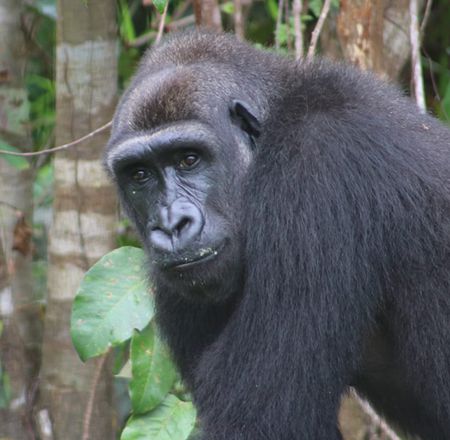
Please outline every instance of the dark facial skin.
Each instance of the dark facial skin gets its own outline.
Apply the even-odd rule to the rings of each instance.
[[[167,283],[178,290],[181,295],[199,301],[221,301],[230,297],[236,290],[242,274],[240,239],[236,220],[239,216],[239,192],[246,169],[251,158],[252,139],[256,132],[256,117],[247,111],[243,102],[231,102],[225,129],[233,133],[241,148],[228,148],[217,134],[206,123],[181,121],[149,132],[133,132],[116,145],[107,160],[107,166],[118,183],[127,212],[134,221],[150,258],[152,274],[158,286],[163,286]]]

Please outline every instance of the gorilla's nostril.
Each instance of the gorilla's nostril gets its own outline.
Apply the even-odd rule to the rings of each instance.
[[[178,236],[179,235],[182,233],[183,229],[185,229],[191,222],[192,221],[188,218],[183,218],[176,226],[174,229],[174,235]]]

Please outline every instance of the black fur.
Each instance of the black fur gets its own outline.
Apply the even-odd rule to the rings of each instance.
[[[148,53],[117,112],[106,161],[121,140],[190,120],[204,121],[223,142],[215,183],[210,183],[204,209],[221,213],[235,245],[232,255],[218,262],[214,274],[196,275],[201,282],[216,274],[222,287],[204,294],[211,299],[198,301],[182,294],[184,280],[151,267],[156,280],[158,316],[160,326],[193,393],[199,411],[204,440],[339,440],[337,413],[341,397],[352,384],[384,414],[408,432],[427,440],[450,439],[450,131],[435,119],[420,113],[410,99],[366,73],[324,61],[301,63],[256,50],[230,36],[190,33],[172,38]],[[154,256],[144,219],[140,222],[135,206],[125,192],[111,162],[107,165],[118,181],[124,203],[138,227],[150,256]],[[236,147],[236,135],[230,125],[240,131],[250,157],[248,166],[241,165],[243,152]]]

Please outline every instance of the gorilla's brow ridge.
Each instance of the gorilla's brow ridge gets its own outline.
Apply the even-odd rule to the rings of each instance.
[[[182,124],[178,127],[169,126],[148,134],[142,134],[129,138],[118,144],[110,148],[106,160],[106,164],[107,168],[110,172],[114,172],[114,165],[125,157],[130,158],[134,152],[137,157],[141,157],[144,149],[151,150],[153,145],[155,147],[174,143],[179,144],[192,142],[194,144],[204,143],[208,145],[212,145],[218,141],[207,129],[204,124],[192,121],[188,125]]]

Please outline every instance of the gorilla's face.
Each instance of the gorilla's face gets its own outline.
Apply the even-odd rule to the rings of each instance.
[[[149,257],[152,275],[159,291],[166,288],[175,289],[184,296],[202,301],[223,301],[233,294],[242,279],[241,239],[239,230],[241,190],[245,175],[252,158],[253,137],[257,134],[257,120],[243,102],[234,100],[218,102],[211,111],[211,115],[190,113],[188,118],[174,121],[161,120],[155,121],[149,102],[154,98],[147,95],[136,99],[136,93],[131,92],[123,101],[116,115],[115,127],[106,155],[106,166],[116,182],[126,211],[135,224]],[[147,125],[135,119],[145,117],[150,112],[153,117],[152,123]],[[129,107],[145,108],[144,114],[140,111],[132,112]]]

